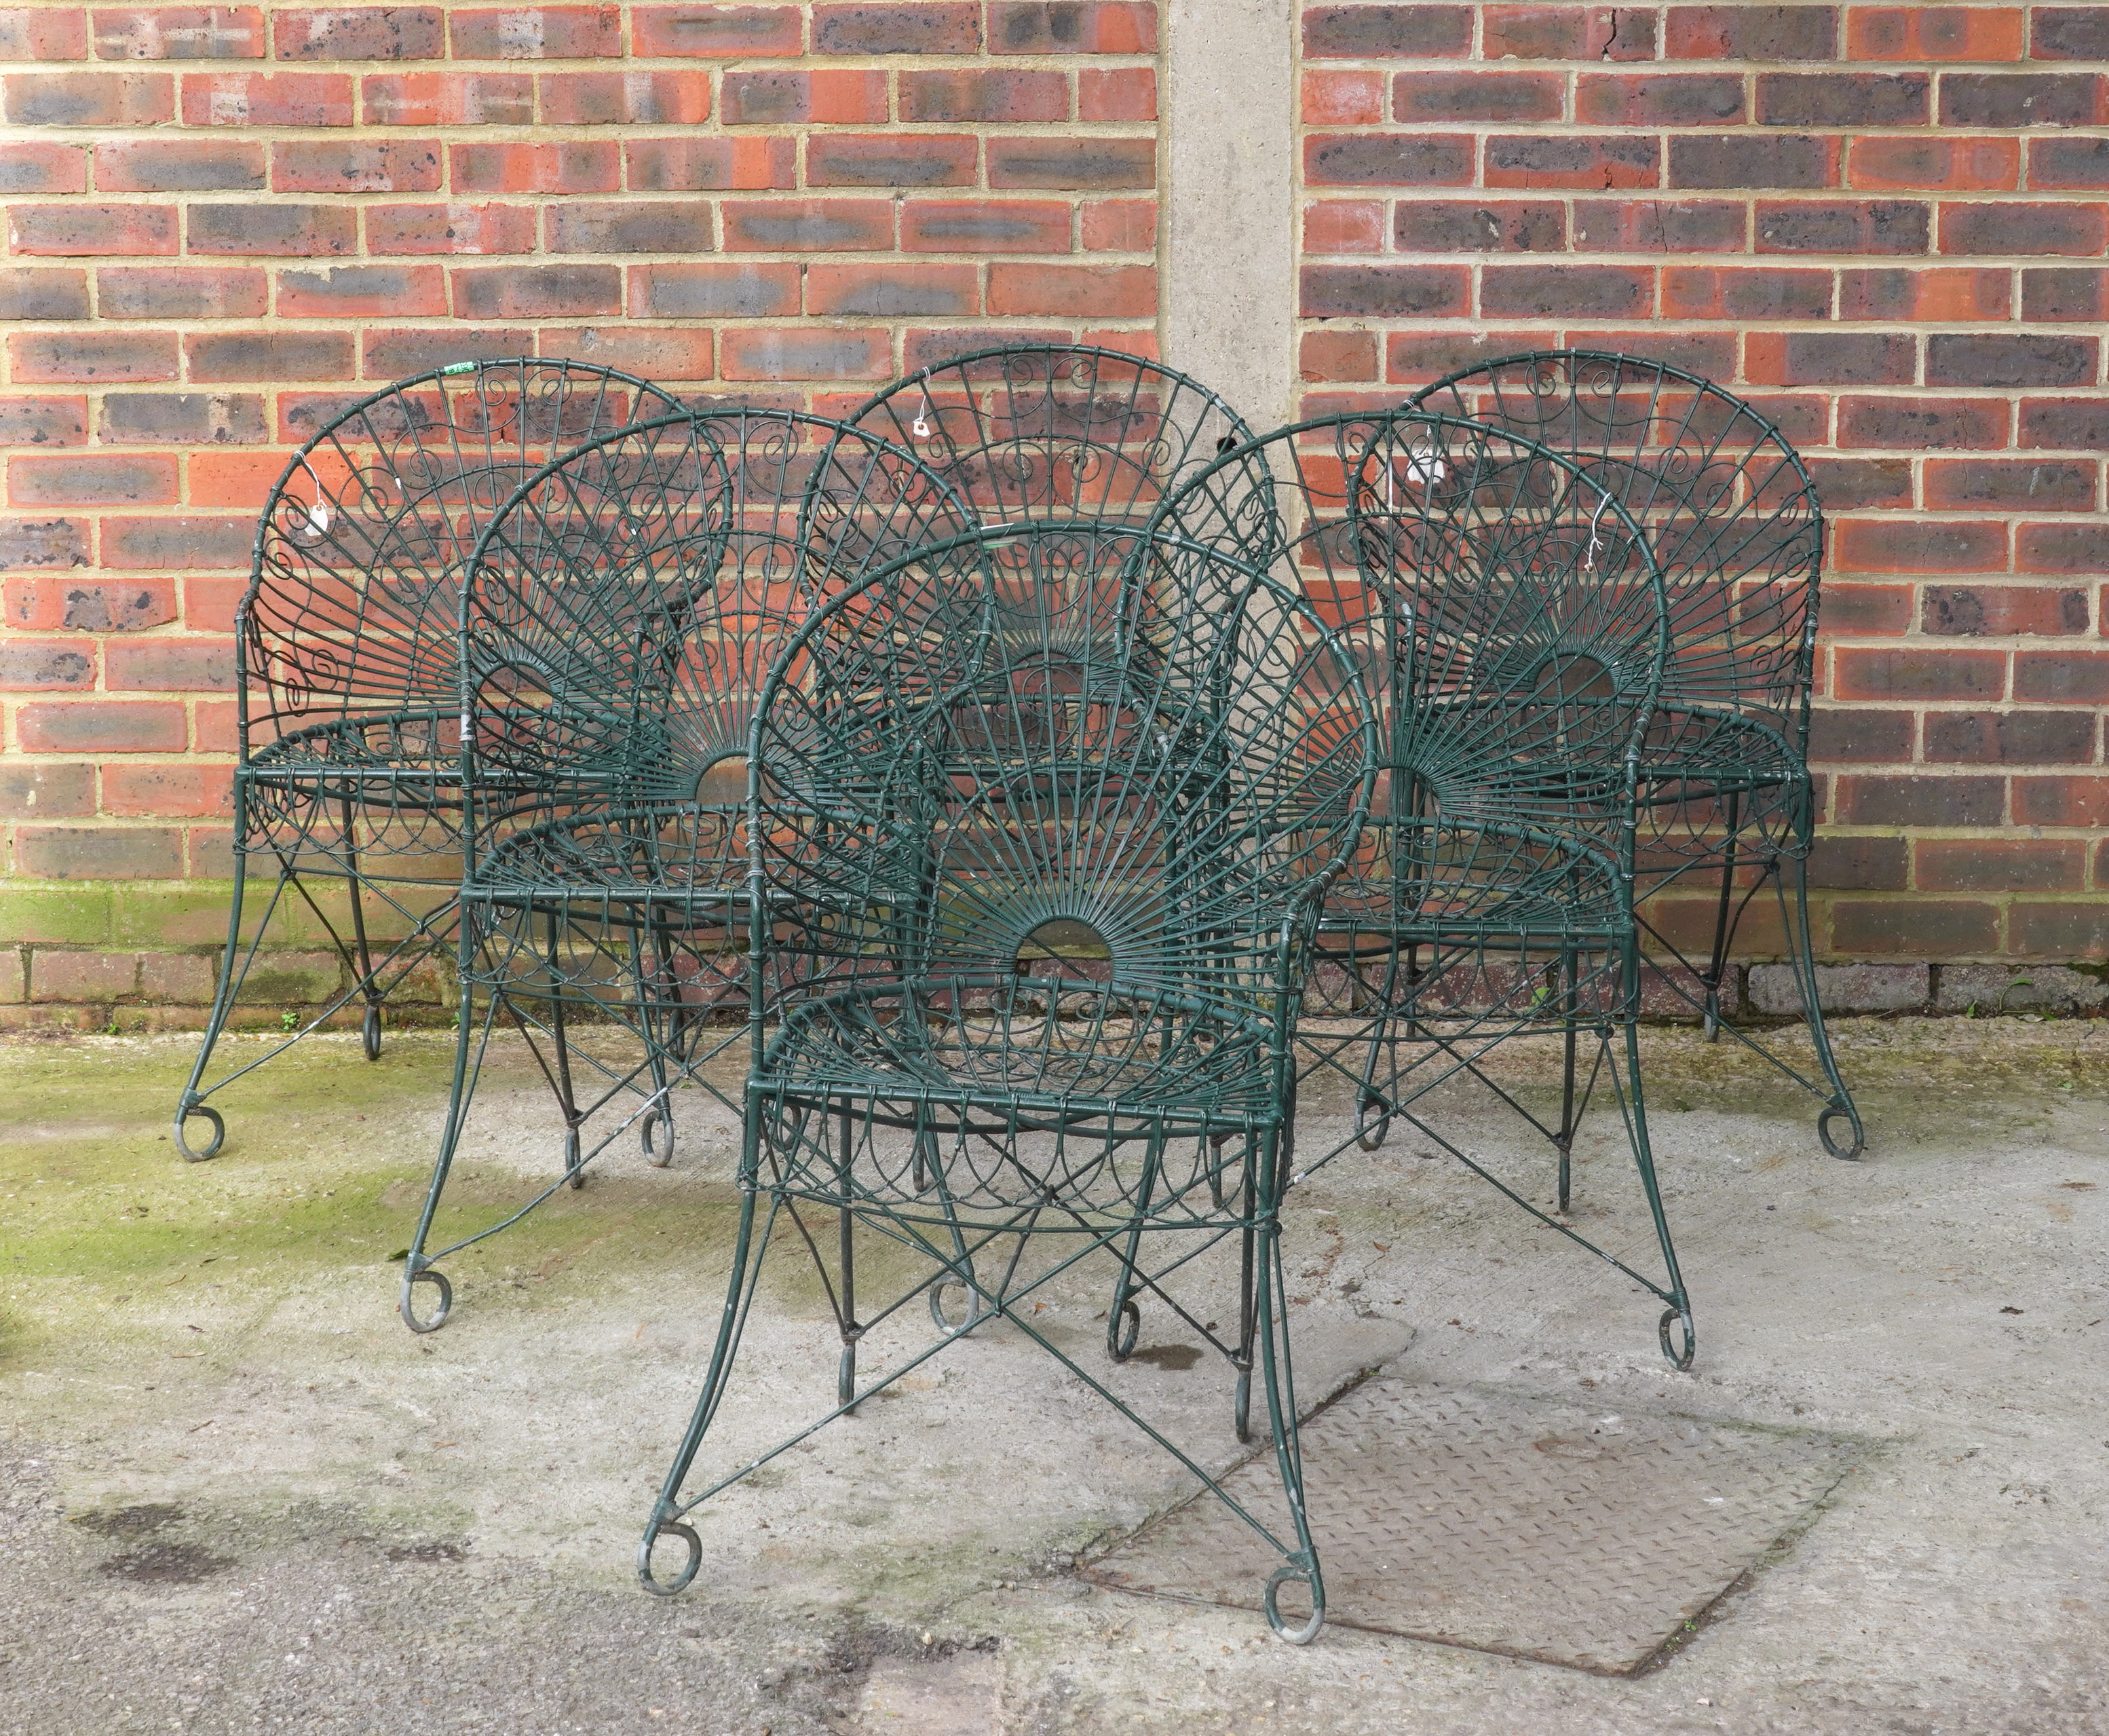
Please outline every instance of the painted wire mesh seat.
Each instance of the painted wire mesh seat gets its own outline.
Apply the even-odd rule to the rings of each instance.
[[[1639,914],[1651,952],[1665,964],[1660,980],[1702,1016],[1709,1038],[1725,1029],[1823,1102],[1818,1137],[1834,1155],[1856,1156],[1864,1144],[1860,1118],[1836,1062],[1815,988],[1805,879],[1815,814],[1807,760],[1809,698],[1822,546],[1821,508],[1805,465],[1778,427],[1749,405],[1705,379],[1652,359],[1570,350],[1507,357],[1452,374],[1416,396],[1416,405],[1487,421],[1569,455],[1619,499],[1646,528],[1666,580],[1673,639],[1660,714],[1643,748],[1640,788]],[[1815,1079],[1722,1015],[1722,991],[1740,922],[1768,883],[1779,907],[1781,936],[1822,1077]],[[1696,890],[1705,897],[1681,909],[1670,894]]]
[[[815,604],[910,549],[954,540],[972,527],[964,507],[940,479],[901,450],[831,420],[788,411],[738,407],[644,424],[585,446],[529,480],[497,515],[479,547],[461,629],[481,665],[509,676],[467,696],[473,733],[460,954],[465,1015],[452,1105],[406,1268],[401,1312],[414,1330],[443,1323],[453,1292],[436,1263],[523,1216],[634,1132],[647,1161],[664,1166],[675,1155],[675,1090],[689,1085],[725,1099],[704,1069],[747,1033],[745,763],[755,705],[774,658]],[[551,1090],[565,1132],[554,1179],[491,1223],[439,1215],[492,1035],[505,1025],[517,1030]],[[523,610],[554,570],[576,575],[580,596],[557,644]],[[593,771],[607,755],[582,719],[606,713],[621,736],[619,780]],[[437,1312],[421,1318],[413,1305],[418,1282],[437,1292]],[[524,802],[515,793],[524,775],[544,793]]]
[[[1163,524],[1294,581],[1326,610],[1368,677],[1381,712],[1377,790],[1358,852],[1330,893],[1318,934],[1321,961],[1301,1032],[1305,1085],[1343,1083],[1354,1093],[1355,1132],[1305,1160],[1305,1175],[1357,1144],[1374,1151],[1400,1121],[1490,1182],[1534,1218],[1605,1259],[1664,1304],[1659,1336],[1673,1364],[1688,1367],[1695,1346],[1691,1312],[1653,1165],[1637,1051],[1641,957],[1632,898],[1634,765],[1656,706],[1669,640],[1664,585],[1640,525],[1574,461],[1517,436],[1467,421],[1407,411],[1307,421],[1226,454],[1165,506]],[[1574,1130],[1591,1092],[1605,1078],[1619,1105],[1660,1273],[1650,1275],[1637,1250],[1614,1255],[1568,1219]],[[1535,1173],[1473,1152],[1437,1124],[1438,1087],[1470,1081],[1491,1092],[1551,1146],[1557,1164],[1557,1215],[1541,1209]],[[1496,1076],[1492,1051],[1512,1038],[1563,1037],[1568,1078],[1556,1111]],[[1574,1061],[1585,1032],[1593,1062],[1578,1099]]]
[[[768,1249],[788,1239],[812,1253],[831,1305],[836,1417],[987,1320],[1005,1320],[1117,1406],[1219,1495],[1217,1479],[1130,1405],[1116,1370],[1088,1371],[1036,1320],[1036,1301],[1113,1273],[1107,1346],[1117,1361],[1133,1349],[1140,1296],[1171,1308],[1232,1366],[1231,1427],[1244,1437],[1257,1370],[1287,1518],[1243,1515],[1283,1557],[1266,1597],[1278,1629],[1283,1585],[1304,1585],[1312,1607],[1294,1638],[1316,1632],[1325,1594],[1303,1514],[1278,1210],[1293,1132],[1293,1020],[1326,888],[1352,850],[1367,798],[1372,712],[1344,655],[1300,599],[1218,557],[1089,521],[986,531],[987,583],[969,589],[940,551],[904,562],[821,611],[773,676],[756,724],[750,840],[762,900],[751,914],[756,1006],[780,958],[800,960],[775,1030],[753,1023],[738,1234],[720,1331],[698,1403],[640,1545],[639,1577],[655,1592],[686,1586],[703,1557],[694,1509],[793,1442],[687,1493],[690,1468],[726,1396]],[[687,1557],[663,1575],[654,1548],[671,1537]]]
[[[1042,343],[1012,346],[969,353],[930,365],[887,387],[848,418],[853,423],[910,450],[952,483],[984,523],[1103,520],[1143,526],[1164,497],[1223,450],[1251,439],[1251,432],[1224,400],[1197,382],[1149,359],[1088,346]]]
[[[382,1010],[452,938],[459,810],[455,621],[460,578],[480,532],[519,483],[561,450],[627,423],[642,408],[678,406],[649,383],[589,364],[520,359],[456,364],[397,383],[340,409],[296,454],[265,503],[237,629],[238,753],[234,782],[235,885],[215,1002],[175,1118],[177,1148],[190,1159],[216,1155],[225,1126],[208,1097],[309,1033],[357,1007],[368,1058],[380,1053]],[[323,992],[315,1015],[283,1040],[205,1083],[215,1048],[246,987],[276,976],[265,941],[288,935],[326,946],[350,987]],[[259,911],[247,887],[255,868],[269,864],[273,880]],[[193,1116],[210,1125],[210,1139],[193,1146],[185,1131]]]

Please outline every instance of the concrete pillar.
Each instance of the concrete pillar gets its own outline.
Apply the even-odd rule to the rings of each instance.
[[[1294,412],[1296,242],[1294,184],[1296,0],[1168,0],[1164,56],[1166,184],[1162,213],[1162,346],[1167,361],[1217,390],[1263,435]]]

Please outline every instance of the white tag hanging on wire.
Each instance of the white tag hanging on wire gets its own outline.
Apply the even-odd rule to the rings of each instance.
[[[921,408],[912,424],[912,432],[918,438],[928,438],[932,432],[928,418],[930,404],[926,383],[923,391]]]

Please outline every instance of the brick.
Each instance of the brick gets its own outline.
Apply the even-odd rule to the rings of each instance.
[[[2094,757],[2095,718],[2073,711],[2016,710],[1998,712],[1929,712],[1925,719],[1925,757],[1929,762],[2023,766],[2088,763]]]
[[[987,305],[991,314],[1132,319],[1153,317],[1157,310],[1157,276],[1154,265],[1063,265],[1000,263],[990,266]]]
[[[813,51],[823,54],[974,54],[982,48],[981,7],[968,0],[896,0],[896,3],[821,4],[813,7]]]
[[[38,74],[11,73],[0,79],[0,113],[10,124],[34,126],[105,127],[156,124],[171,120],[174,111],[174,79],[163,73],[79,72]]]
[[[721,118],[725,125],[884,123],[888,118],[886,74],[831,70],[820,72],[769,71],[728,71],[722,76]],[[1058,75],[1062,107],[1056,119],[1067,117],[1068,82]],[[904,103],[904,118],[939,120],[943,116],[908,116]],[[969,75],[924,75],[942,78],[963,78]]]
[[[1466,135],[1321,135],[1309,137],[1304,142],[1304,170],[1307,183],[1315,186],[1392,186],[1468,185],[1473,178],[1473,143]]]
[[[68,446],[83,444],[87,437],[87,399],[77,395],[42,396],[0,396],[0,446]]]
[[[187,248],[192,254],[258,256],[313,256],[348,254],[357,251],[357,217],[351,207],[332,205],[251,204],[192,204],[187,210]]]
[[[1899,891],[1906,889],[1908,875],[1908,846],[1903,839],[1829,836],[1818,836],[1811,852],[1808,870],[1810,886],[1826,889]]]
[[[2109,570],[2109,527],[2089,523],[2025,524],[2018,527],[2016,540],[2016,568],[2023,572],[2089,576]]]
[[[1303,333],[1299,344],[1299,377],[1307,382],[1336,382],[1374,380],[1378,377],[1378,348],[1375,333],[1339,331],[1312,331]]]
[[[275,453],[236,450],[195,452],[187,464],[188,504],[196,508],[239,507],[254,511],[260,509],[284,471],[282,455]]]
[[[1087,251],[1150,252],[1155,248],[1158,210],[1154,200],[1109,200],[1089,202],[1082,207],[1079,227],[1082,245]]]
[[[18,638],[0,640],[0,691],[16,692],[90,689],[94,685],[95,664],[93,652],[75,643],[43,641]]]
[[[617,191],[621,180],[621,148],[612,142],[564,141],[550,142],[473,143],[453,145],[449,151],[452,190],[458,193],[513,193],[603,192]]]
[[[529,74],[430,72],[369,75],[361,81],[362,114],[366,124],[391,126],[527,126],[534,120],[534,79]]]
[[[85,59],[88,54],[86,13],[79,8],[37,6],[0,9],[0,61],[47,63]]]
[[[960,201],[908,201],[901,207],[901,247],[907,251],[1067,253],[1070,248],[1070,210],[1067,203],[1051,201],[964,200]]]
[[[1113,69],[1086,69],[1077,76],[1078,119],[1086,122],[1149,122],[1158,118],[1158,93],[1155,71],[1149,67]]]
[[[1872,572],[1990,572],[2003,571],[2007,564],[2006,529],[2002,524],[1974,521],[1905,521],[1867,519],[1834,521],[1831,561],[1838,570]]]
[[[2028,142],[2030,188],[2034,191],[2099,190],[2109,187],[2109,140],[2096,138],[2036,138]]]
[[[987,140],[987,183],[992,189],[1036,188],[1097,190],[1155,188],[1155,140],[1150,138],[1124,138],[1096,136],[1074,138],[997,136]]]
[[[1727,319],[1745,321],[1787,319],[1824,319],[1829,315],[1831,284],[1829,272],[1781,269],[1760,270],[1701,267],[1666,268],[1662,274],[1662,311],[1665,317],[1690,319]]]
[[[312,270],[285,270],[278,275],[276,312],[281,319],[420,317],[442,316],[447,310],[443,273],[439,266],[356,264]]]
[[[1735,372],[1735,337],[1732,332],[1670,332],[1655,328],[1636,330],[1595,330],[1569,326],[1563,338],[1571,346],[1655,359],[1707,377],[1728,377]],[[1782,420],[1783,434],[1795,423],[1795,417],[1782,406],[1820,405],[1820,400],[1783,400],[1770,401],[1758,400],[1753,406]],[[1810,438],[1809,431],[1804,430],[1797,437]]]
[[[1574,213],[1576,245],[1593,252],[1642,252],[1742,251],[1745,240],[1745,207],[1732,201],[1651,199],[1645,201],[1574,201]]]
[[[204,765],[128,763],[108,767],[102,774],[103,812],[115,817],[204,817],[224,816],[232,812],[232,766]]]
[[[1824,584],[1822,594],[1822,622],[1831,637],[1900,636],[1910,628],[1913,613],[1913,588],[1907,585],[1853,584],[1833,581]]]
[[[2091,965],[2109,952],[2109,904],[2098,896],[2085,900],[2062,902],[2015,902],[2009,912],[2009,952],[2022,956],[2087,961]]]
[[[2056,387],[2093,384],[2098,374],[2097,342],[2092,338],[2029,334],[1935,334],[1927,339],[1926,385],[1990,387]]]
[[[1930,206],[1912,201],[1759,201],[1754,215],[1759,253],[1813,253],[1869,255],[1924,254],[1929,251],[1931,227]]]
[[[1819,1006],[1834,1013],[1871,1013],[1919,1010],[1926,1006],[1931,990],[1931,970],[1926,965],[1815,965],[1813,973]],[[1756,965],[1750,970],[1748,979],[1750,1004],[1759,1011],[1799,1016],[1802,1010],[1802,992],[1790,966],[1781,965]]]
[[[1651,312],[1654,301],[1653,274],[1646,269],[1602,265],[1488,265],[1481,274],[1480,312],[1488,317],[1636,317]]]
[[[252,517],[186,515],[178,517],[105,518],[102,526],[103,565],[115,570],[205,570],[246,567],[250,563],[255,527]]]
[[[972,264],[857,265],[833,266],[815,264],[808,269],[806,283],[806,312],[816,315],[892,318],[912,316],[970,317],[979,312],[978,269]]]
[[[545,216],[546,247],[552,253],[644,253],[676,254],[707,252],[713,250],[712,219],[709,206],[696,201],[575,201],[549,207]]]
[[[112,641],[106,647],[106,685],[111,690],[129,689],[171,692],[232,692],[235,684],[235,649],[233,640],[146,638]]]
[[[2022,651],[2016,653],[2014,695],[2017,700],[2098,707],[2109,703],[2109,653],[2066,651]],[[2077,612],[2078,631],[2086,631],[2086,608],[2083,595]],[[2068,622],[2075,617],[2069,611],[2062,617]]]
[[[1838,763],[1908,762],[1913,757],[1915,714],[1908,710],[1881,710],[1857,707],[1818,706],[1812,708],[1809,756],[1813,762]]]
[[[2005,779],[1998,776],[1849,774],[1837,778],[1837,815],[1841,824],[1914,827],[1993,826],[2000,824],[2005,804]]]
[[[1473,25],[1473,8],[1461,5],[1388,5],[1314,6],[1306,10],[1303,18],[1303,52],[1311,57],[1428,57],[1461,56],[1470,52]]]
[[[55,702],[23,704],[16,712],[17,739],[24,752],[102,754],[114,753],[182,752],[187,744],[187,726],[183,706],[179,702],[97,700],[91,702]]]
[[[2003,586],[1954,588],[1929,586],[1924,594],[1923,631],[1931,635],[2084,635],[2089,626],[2086,591]],[[2042,698],[2053,695],[2022,692],[2017,669],[2016,697]],[[1960,465],[1948,465],[1945,469],[1960,470]],[[2090,496],[2093,478],[2088,477]]]
[[[1819,189],[1838,185],[1842,151],[1838,138],[1806,134],[1672,137],[1668,142],[1668,186],[1683,190],[1759,188]]]
[[[1820,500],[1827,510],[1906,509],[1915,504],[1910,463],[1904,459],[1840,459],[1817,456],[1807,459]]]
[[[632,311],[646,317],[707,319],[795,316],[800,310],[800,269],[793,264],[663,264],[632,268],[630,296]]]
[[[75,818],[91,816],[96,810],[95,767],[88,764],[0,765],[0,816],[7,818]]]
[[[1854,7],[1848,16],[1846,58],[1852,61],[2017,61],[2022,57],[2024,37],[2022,7],[1964,6]]]
[[[88,881],[144,879],[175,879],[182,875],[179,834],[174,830],[160,828],[50,827],[21,825],[16,831],[16,861],[17,870],[41,879]],[[38,955],[38,970],[51,959],[66,956],[47,952]]]
[[[80,146],[24,139],[10,141],[0,155],[0,195],[79,193],[86,190],[88,151]]]
[[[532,208],[501,205],[448,204],[368,206],[366,215],[368,251],[376,255],[445,254],[488,255],[531,252],[535,245],[535,218]]]
[[[1940,124],[1951,127],[2022,128],[2048,125],[2081,126],[2102,124],[2105,111],[2103,79],[2094,74],[1946,74],[1941,78]]]
[[[8,232],[10,249],[19,254],[67,256],[172,255],[176,251],[176,212],[174,206],[70,203],[9,207]]]
[[[160,332],[104,332],[20,335],[7,340],[12,378],[16,383],[97,382],[174,379],[176,371],[176,340],[173,333]]]
[[[2109,400],[2097,398],[2064,398],[2022,400],[2017,444],[2024,447],[2096,450],[2109,447]]]
[[[88,565],[88,529],[85,522],[59,518],[0,518],[0,569],[17,571],[70,567]]]
[[[1838,698],[1853,700],[1962,702],[2001,698],[2004,689],[2007,654],[2003,651],[1917,647],[1900,649],[1841,648],[1835,653],[1834,692]]]
[[[1840,278],[1840,318],[1850,320],[1969,321],[2004,319],[2011,314],[2011,272],[1998,269],[1949,267],[1921,270],[1897,268],[1845,270]]]
[[[797,141],[790,138],[690,138],[629,140],[624,148],[629,187],[632,192],[788,189],[797,185]]]
[[[139,960],[136,955],[71,952],[40,947],[33,956],[30,999],[39,1002],[104,1003],[136,994]]]
[[[642,57],[691,57],[712,58],[744,56],[797,55],[803,43],[800,8],[795,5],[677,5],[635,7],[631,12],[632,52]]]
[[[616,6],[549,6],[535,9],[453,9],[448,17],[451,53],[455,59],[563,59],[619,57],[623,52],[621,11]]]
[[[535,340],[531,329],[524,328],[476,328],[454,325],[444,328],[366,331],[360,335],[360,373],[365,379],[386,381],[404,378],[462,361],[508,358],[531,353]]]
[[[707,71],[634,71],[547,74],[538,79],[543,125],[698,124],[711,113],[711,84]]]
[[[84,270],[60,268],[0,267],[0,321],[82,320],[88,318],[88,274]]]
[[[992,54],[1152,54],[1158,47],[1157,7],[1154,0],[991,0],[988,8],[988,47]]]
[[[1393,118],[1402,124],[1453,124],[1478,121],[1512,124],[1563,119],[1565,79],[1559,74],[1529,72],[1401,72],[1392,81]]]
[[[133,8],[96,8],[93,16],[97,58],[106,60],[234,60],[264,58],[265,49],[262,11],[254,7],[153,7]]]
[[[1651,61],[1655,57],[1656,16],[1651,10],[1549,5],[1496,5],[1485,7],[1483,41],[1486,58],[1541,58],[1597,61]]]
[[[973,136],[920,133],[863,134],[829,133],[813,135],[806,141],[807,184],[812,187],[912,188],[972,185],[975,180],[978,142]]]
[[[671,329],[662,327],[619,327],[600,325],[580,328],[542,328],[537,334],[540,355],[600,364],[663,383],[710,379],[714,374],[712,332],[707,328]]]
[[[938,329],[910,329],[904,334],[901,372],[912,373],[965,353],[1012,343],[1062,343],[1072,341],[1072,333],[1065,328],[1036,328],[1008,323],[1000,328],[978,328],[954,326]],[[1127,333],[1122,337],[1132,353],[1145,354],[1136,334]]]
[[[98,432],[103,441],[121,444],[172,444],[195,447],[264,443],[269,435],[263,396],[258,393],[159,392],[156,393],[111,392],[102,398]]]
[[[2039,60],[2072,59],[2092,61],[2109,59],[2109,7],[2035,7],[2031,11],[2030,58]]]
[[[1303,221],[1303,251],[1307,255],[1384,252],[1385,245],[1384,210],[1382,200],[1325,200],[1306,205]]]
[[[2109,825],[2109,778],[2068,775],[2016,778],[2013,780],[2014,820],[2016,825],[2100,827]]]
[[[894,206],[889,201],[817,200],[744,201],[726,206],[724,212],[724,246],[726,251],[881,251],[892,246]]]
[[[146,141],[99,142],[93,153],[97,191],[158,192],[209,191],[261,190],[266,184],[265,150],[260,142],[213,138],[155,138]]]
[[[445,13],[440,6],[380,6],[278,11],[273,15],[273,55],[279,61],[405,61],[442,59],[445,57]]]
[[[2099,256],[2109,242],[2109,214],[2095,204],[2018,202],[1943,204],[1939,223],[1940,251],[1945,254]]]
[[[1917,138],[1907,136],[1861,138],[1851,141],[1847,184],[1860,190],[2012,191],[2019,186],[2021,147],[2017,139],[1994,138]]]
[[[891,350],[885,332],[878,330],[797,328],[779,330],[732,328],[721,333],[722,374],[726,380],[818,380],[883,379],[892,373]]]
[[[1843,900],[1833,909],[1832,929],[1834,947],[1844,952],[1939,956],[1980,955],[1998,950],[1998,911],[1991,903],[1914,898],[1878,901]]]
[[[1924,73],[1894,74],[1840,73],[1760,73],[1756,80],[1756,120],[1764,125],[1862,128],[1923,124],[1930,116],[1931,77]]]
[[[1069,81],[1064,73],[1008,69],[903,72],[899,75],[901,119],[919,123],[1016,123],[1059,121],[1069,118]],[[861,112],[838,115],[795,113],[784,116],[786,122],[835,119],[850,122],[878,122],[886,120],[884,73],[732,75],[725,75],[726,120],[731,124],[734,76],[759,80],[801,80],[828,78],[853,79],[865,88]]]
[[[1492,136],[1485,142],[1484,180],[1486,186],[1533,188],[1574,188],[1598,192],[1611,188],[1655,187],[1660,184],[1660,148],[1652,137],[1553,136],[1526,134]],[[1407,184],[1428,184],[1427,178],[1416,178]]]
[[[436,191],[441,184],[440,145],[437,140],[340,142],[330,141],[274,145],[272,155],[272,184],[274,191],[302,192],[416,192]]]
[[[1945,398],[1881,397],[1846,397],[1840,400],[1838,443],[1842,448],[1869,447],[1910,450],[1981,450],[2005,445],[2009,410],[2005,403]]]
[[[1554,201],[1500,203],[1465,201],[1401,201],[1394,209],[1393,241],[1399,251],[1425,252],[1550,252],[1565,251],[1566,241],[1564,207]]]
[[[1589,125],[1636,127],[1721,125],[1739,124],[1744,120],[1744,79],[1739,75],[1583,74],[1577,80],[1575,119]]]
[[[10,502],[23,508],[84,506],[170,504],[177,499],[177,465],[172,456],[141,454],[70,454],[61,456],[16,457],[8,463],[7,470]]]
[[[1785,386],[1862,386],[1912,383],[1915,375],[1917,346],[1914,338],[1900,333],[1858,332],[1750,333],[1745,342],[1745,377],[1754,382]]]
[[[511,319],[620,314],[622,311],[621,269],[615,265],[566,264],[534,266],[463,267],[450,273],[455,316],[472,319]]]
[[[181,111],[186,125],[324,127],[350,126],[354,119],[353,80],[344,75],[312,73],[184,75]]]
[[[1831,6],[1800,5],[1701,6],[1673,7],[1669,8],[1664,32],[1665,58],[1767,61],[1831,61],[1838,44],[1838,9]]]
[[[1978,457],[1965,460],[1930,461],[1926,468],[1926,505],[1931,509],[1975,508],[1996,511],[2093,511],[2098,495],[2097,467],[2093,462],[2003,460]],[[2085,611],[2083,596],[2080,612],[2084,622]]]
[[[1300,272],[1300,314],[1306,318],[1351,317],[1453,317],[1465,315],[1469,310],[1470,274],[1466,268],[1449,266],[1306,265]]]
[[[266,274],[254,267],[104,267],[96,270],[98,307],[103,319],[237,319],[260,317],[266,310],[268,296]]]

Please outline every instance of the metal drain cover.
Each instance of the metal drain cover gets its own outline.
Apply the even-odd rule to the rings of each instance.
[[[1307,1496],[1326,1585],[1329,1622],[1614,1675],[1643,1666],[1780,1539],[1799,1530],[1854,1462],[1855,1444],[1831,1437],[1578,1407],[1569,1399],[1372,1379],[1307,1422],[1302,1434]],[[1222,1503],[1204,1495],[1173,1512],[1083,1570],[1086,1577],[1124,1590],[1253,1609],[1276,1558]],[[1264,1452],[1226,1480],[1231,1494],[1276,1529],[1285,1509],[1271,1452]]]

